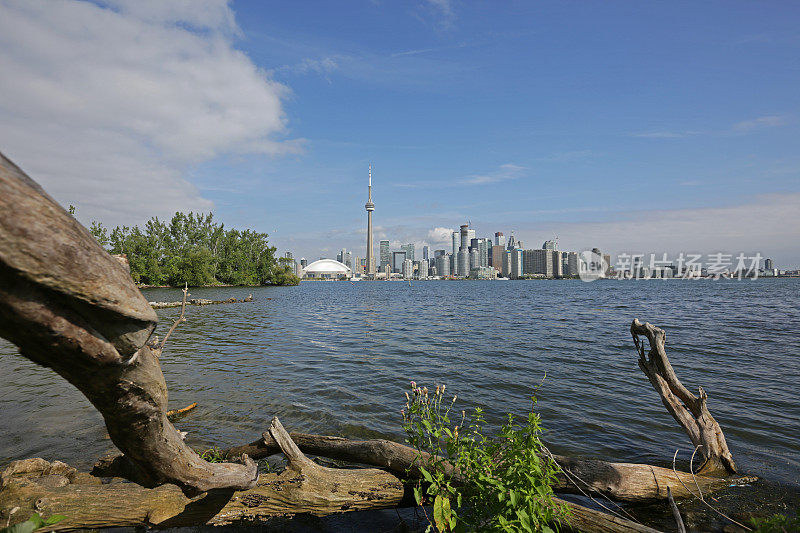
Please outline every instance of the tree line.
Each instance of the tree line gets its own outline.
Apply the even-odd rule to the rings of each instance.
[[[225,229],[224,225],[213,220],[213,214],[176,212],[168,224],[156,217],[150,219],[143,227],[117,226],[111,231],[99,222],[92,222],[90,231],[97,241],[112,254],[125,254],[129,261],[132,278],[138,283],[147,285],[200,286],[220,284],[241,285],[295,285],[300,282],[293,272],[289,259],[275,257],[276,248],[268,245],[268,234],[249,230]]]

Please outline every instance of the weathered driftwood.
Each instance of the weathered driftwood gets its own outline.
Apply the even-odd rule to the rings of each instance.
[[[18,346],[22,355],[41,365],[52,369],[80,390],[103,415],[111,440],[153,483],[174,482],[189,491],[204,491],[216,488],[248,488],[256,482],[257,466],[246,457],[243,464],[209,464],[186,445],[167,418],[167,390],[158,359],[164,345],[147,344],[157,322],[155,312],[137,289],[125,268],[102,248],[83,226],[63,209],[17,166],[0,154],[0,335]]]
[[[58,461],[50,463],[42,459],[28,459],[11,463],[2,474],[3,483],[0,488],[0,520],[13,524],[24,520],[35,511],[46,517],[63,513],[67,518],[52,529],[64,531],[91,528],[146,526],[170,527],[203,525],[224,525],[244,521],[254,523],[276,516],[306,513],[322,516],[339,512],[397,507],[406,502],[403,486],[396,477],[381,470],[347,470],[327,469],[312,462],[300,464],[300,473],[289,468],[280,474],[261,474],[256,486],[245,491],[216,491],[188,499],[175,485],[164,485],[149,489],[133,483],[114,481],[104,485],[98,478],[82,473]],[[570,502],[556,499],[570,508],[569,524],[561,524],[564,530],[603,533],[657,533],[651,528]]]
[[[707,408],[707,393],[699,386],[699,396],[696,396],[685,387],[677,377],[667,357],[665,350],[666,335],[664,330],[647,323],[642,324],[638,319],[634,319],[630,330],[639,355],[639,366],[661,398],[665,407],[687,434],[694,445],[698,447],[705,461],[699,470],[700,474],[717,475],[726,475],[735,474],[737,470],[723,433],[719,425]],[[645,354],[645,347],[638,336],[646,336],[650,346],[649,353]]]
[[[251,293],[248,297],[238,300],[234,297],[224,300],[196,299],[190,299],[185,302],[189,305],[201,306],[217,304],[244,303],[253,302],[253,297]],[[175,301],[173,302],[149,302],[150,306],[155,309],[182,307],[183,302],[179,301]]]
[[[198,525],[222,525],[242,521],[262,520],[270,517],[306,513],[319,516],[356,510],[390,508],[400,505],[404,497],[404,487],[396,477],[386,471],[375,469],[333,469],[318,465],[304,456],[294,444],[276,417],[268,430],[288,459],[288,467],[280,474],[262,474],[254,487],[243,491],[217,490],[189,498],[175,485],[167,484],[154,488],[146,488],[134,483],[120,482],[102,484],[99,478],[79,473],[63,463],[32,459],[11,463],[0,476],[0,519],[4,525],[10,517],[10,523],[22,522],[35,511],[46,517],[57,513],[68,517],[52,529],[59,530],[132,526],[151,526],[168,527]],[[20,507],[14,514],[10,514],[15,507]]]
[[[570,502],[555,498],[555,502],[566,504],[570,511],[570,516],[568,520],[568,524],[562,524],[565,530],[588,533],[659,533],[657,530],[633,521],[618,517],[611,514],[589,508]]]
[[[691,491],[699,486],[704,494],[726,487],[733,483],[744,483],[754,481],[754,477],[721,478],[702,475],[693,476],[689,473],[651,465],[630,463],[616,463],[554,455],[555,460],[567,472],[559,474],[553,490],[563,493],[578,493],[585,492],[599,494],[618,500],[635,502],[667,499],[667,488],[671,487],[674,496],[680,498],[692,497]],[[290,437],[304,453],[352,463],[382,467],[404,478],[420,478],[421,474],[415,461],[416,449],[385,439],[354,440],[338,437],[292,432]],[[245,445],[232,447],[221,451],[226,457],[233,458],[245,454],[254,459],[262,459],[280,452],[280,448],[269,433],[265,432],[260,439]],[[135,476],[124,456],[102,458],[95,465],[93,474],[98,476],[131,478]],[[453,469],[446,461],[442,465],[450,475]]]
[[[693,496],[684,486],[694,488],[695,480],[705,494],[737,482],[750,482],[756,478],[749,477],[730,479],[699,475],[694,477],[689,473],[651,465],[630,463],[616,463],[554,455],[555,459],[562,468],[585,483],[578,482],[578,487],[561,472],[554,488],[557,492],[576,493],[583,491],[597,493],[622,501],[644,501],[666,499],[668,485],[676,497],[683,498]],[[383,467],[402,476],[421,477],[415,460],[417,453],[414,448],[384,439],[352,440],[339,437],[299,433],[291,433],[292,440],[306,453],[349,462]],[[234,457],[245,454],[255,458],[264,458],[279,452],[279,448],[266,431],[260,439],[246,445],[234,447],[224,450],[227,457]],[[447,473],[453,473],[450,464],[444,462]]]

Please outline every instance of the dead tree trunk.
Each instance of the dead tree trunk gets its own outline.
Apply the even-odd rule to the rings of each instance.
[[[638,319],[634,319],[630,329],[639,355],[639,367],[646,375],[668,411],[685,431],[694,445],[698,447],[705,461],[698,472],[709,475],[728,475],[737,473],[736,467],[722,431],[719,425],[707,408],[707,396],[703,388],[699,386],[699,396],[695,396],[678,379],[666,355],[665,348],[666,335],[664,330],[647,323],[642,324]],[[650,348],[649,353],[645,354],[645,347],[638,336],[644,335],[649,342]]]
[[[294,444],[278,420],[274,418],[269,430],[288,460],[288,467],[280,474],[262,474],[254,487],[243,491],[225,490],[212,491],[193,498],[186,495],[175,485],[166,484],[155,488],[146,488],[134,483],[101,484],[99,478],[79,473],[63,463],[32,459],[11,463],[0,475],[0,519],[14,523],[23,521],[35,511],[46,517],[57,513],[68,517],[52,529],[58,530],[134,526],[151,526],[168,527],[229,524],[233,522],[263,520],[271,517],[305,513],[320,516],[349,511],[398,507],[404,499],[404,486],[394,475],[379,469],[335,469],[322,467],[305,457]]]
[[[102,248],[81,224],[65,211],[19,168],[0,153],[0,335],[18,346],[22,355],[41,365],[52,369],[80,390],[103,415],[111,439],[153,484],[173,482],[192,492],[221,488],[245,489],[256,483],[257,467],[251,460],[244,458],[244,464],[211,464],[201,459],[186,445],[167,418],[167,391],[159,361],[162,345],[146,344],[158,322],[155,313],[137,289],[125,268]]]
[[[726,487],[733,483],[753,482],[754,477],[724,478],[701,475],[694,476],[690,473],[644,464],[610,462],[553,455],[554,459],[565,472],[560,472],[553,490],[563,493],[579,493],[583,491],[599,494],[623,501],[649,501],[667,498],[667,486],[672,487],[673,495],[678,498],[692,497],[691,490],[698,486],[704,494]],[[415,449],[389,440],[377,439],[356,441],[339,437],[299,433],[291,433],[292,439],[304,453],[350,462],[383,467],[401,476],[422,477],[414,458],[418,455]],[[256,459],[267,457],[279,452],[279,447],[266,431],[260,439],[246,445],[229,448],[223,451],[227,457],[234,457],[244,454]],[[105,459],[97,464],[96,475],[124,475],[127,470],[123,457]],[[444,461],[443,466],[448,474],[453,474],[450,464]]]
[[[699,487],[704,495],[736,483],[754,482],[754,477],[723,478],[689,473],[646,464],[618,463],[553,455],[554,459],[564,471],[560,472],[554,490],[561,493],[578,493],[582,491],[603,495],[616,500],[635,502],[653,501],[667,498],[667,487],[671,487],[674,496],[678,498],[693,497],[692,491]],[[381,467],[394,473],[401,478],[420,478],[421,474],[415,460],[418,452],[414,448],[385,439],[353,440],[340,437],[292,432],[289,436],[304,453],[352,463]],[[233,458],[246,454],[254,459],[262,459],[281,452],[280,448],[268,431],[261,438],[251,443],[222,450],[224,457]],[[92,470],[93,475],[104,477],[121,477],[136,481],[135,475],[124,455],[100,459]],[[441,463],[447,474],[453,474],[452,468],[446,461]]]

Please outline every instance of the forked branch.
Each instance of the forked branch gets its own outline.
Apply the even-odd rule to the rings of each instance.
[[[676,421],[682,426],[694,445],[698,447],[705,460],[698,473],[706,475],[732,474],[738,472],[720,426],[708,410],[706,392],[700,386],[697,397],[685,387],[678,378],[667,357],[665,350],[666,335],[663,329],[654,326],[649,323],[642,323],[635,318],[630,329],[639,357],[639,366],[661,398],[663,404]],[[639,335],[648,339],[650,349],[648,353]]]
[[[168,339],[179,324],[186,321],[185,315],[185,311],[187,299],[189,295],[188,288],[188,282],[182,291],[183,293],[183,297],[181,307],[181,312],[179,318],[175,320],[175,321],[168,331],[161,343],[157,345],[157,350],[159,357],[164,347]]]

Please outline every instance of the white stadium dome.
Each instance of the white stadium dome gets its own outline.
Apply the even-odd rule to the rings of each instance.
[[[303,272],[303,277],[310,278],[325,278],[336,279],[341,277],[352,278],[352,269],[340,262],[332,259],[320,259],[307,265]]]

